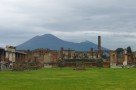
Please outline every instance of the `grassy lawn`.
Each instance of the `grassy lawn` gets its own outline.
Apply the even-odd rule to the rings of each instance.
[[[62,68],[64,69],[57,68],[54,68],[50,69],[43,69],[32,71],[15,72],[9,71],[0,72],[0,90],[136,90],[136,69],[100,69],[96,68],[88,69],[84,71],[75,71],[71,68]]]

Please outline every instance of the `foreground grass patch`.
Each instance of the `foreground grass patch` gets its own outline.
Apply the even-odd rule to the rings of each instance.
[[[134,69],[97,69],[99,68],[88,69],[84,71],[76,71],[71,68],[61,68],[63,69],[57,68],[53,68],[51,69],[42,69],[34,71],[13,72],[11,71],[0,72],[0,90],[125,90],[135,90],[136,88],[136,70]]]

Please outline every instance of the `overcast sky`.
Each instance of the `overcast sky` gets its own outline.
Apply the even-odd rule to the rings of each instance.
[[[89,41],[93,41],[91,42],[97,43],[97,36],[100,35],[102,36],[103,46],[110,49],[115,49],[119,47],[123,47],[124,48],[128,46],[131,46],[135,51],[136,49],[136,0],[0,0],[0,46],[3,47],[8,44],[9,45],[18,45],[24,42],[37,35],[50,34],[48,33],[53,34],[60,38],[64,40],[76,42],[80,42],[88,40]]]

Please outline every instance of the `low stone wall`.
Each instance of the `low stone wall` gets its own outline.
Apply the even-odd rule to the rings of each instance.
[[[94,67],[98,67],[98,66],[97,62],[84,62],[84,64],[83,62],[84,66],[89,68]],[[76,67],[76,62],[67,62],[63,65],[66,67]],[[104,65],[102,67],[106,68],[110,68],[110,62],[103,62],[102,64]]]
[[[110,68],[110,62],[103,62],[103,67],[106,68]]]

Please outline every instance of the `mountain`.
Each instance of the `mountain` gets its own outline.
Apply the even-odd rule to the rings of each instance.
[[[37,36],[27,41],[22,44],[17,46],[17,50],[29,50],[27,49],[32,50],[39,48],[47,48],[53,50],[60,50],[61,47],[65,48],[63,49],[68,49],[68,48],[79,51],[87,51],[91,49],[89,48],[94,48],[94,50],[98,50],[97,49],[98,46],[95,44],[89,41],[87,41],[79,43],[70,42],[62,40],[55,36],[50,34],[44,34],[46,35],[38,36]]]

